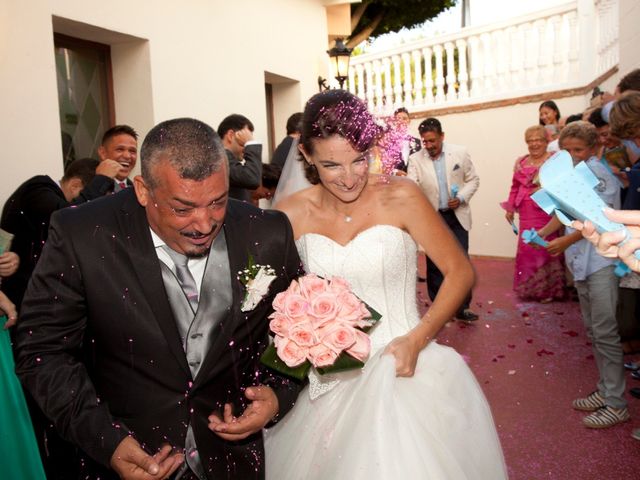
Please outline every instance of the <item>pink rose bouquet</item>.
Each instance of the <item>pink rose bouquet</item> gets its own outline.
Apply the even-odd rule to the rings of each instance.
[[[282,373],[300,379],[305,377],[312,365],[322,374],[362,367],[370,352],[370,338],[365,332],[380,319],[380,315],[354,295],[347,281],[339,277],[325,279],[313,274],[308,274],[292,282],[286,291],[278,293],[273,302],[274,311],[270,316],[270,328],[275,335],[273,344],[268,347],[261,359],[264,364]]]

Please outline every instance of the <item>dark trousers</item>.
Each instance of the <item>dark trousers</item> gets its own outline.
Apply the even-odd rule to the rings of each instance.
[[[464,229],[458,220],[453,210],[438,211],[442,218],[450,229],[460,244],[466,255],[468,255],[468,247],[469,243],[468,236],[468,231]],[[432,302],[433,302],[439,290],[444,278],[441,272],[431,260],[429,257],[426,257],[427,292]],[[469,308],[471,300],[471,291],[458,311],[458,314],[464,310]]]

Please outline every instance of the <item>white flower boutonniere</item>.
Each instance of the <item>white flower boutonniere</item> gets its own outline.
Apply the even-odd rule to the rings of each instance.
[[[254,309],[261,300],[268,292],[269,286],[276,277],[275,270],[268,265],[263,265],[255,264],[252,257],[250,255],[248,267],[238,273],[238,279],[245,285],[246,290],[243,302],[241,306],[241,311],[246,312]]]

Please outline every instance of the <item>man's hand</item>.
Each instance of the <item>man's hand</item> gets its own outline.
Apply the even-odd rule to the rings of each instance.
[[[103,159],[98,165],[96,169],[96,174],[103,175],[114,179],[123,167],[117,161],[109,159]]]
[[[5,294],[0,291],[0,315],[7,315],[8,321],[4,324],[3,328],[6,329],[16,324],[17,318],[17,313],[15,305],[13,304]]]
[[[237,143],[242,147],[244,147],[247,142],[253,140],[253,134],[248,128],[244,128],[246,129],[239,130],[235,132],[235,138]]]
[[[127,480],[129,479],[134,480],[165,479],[174,473],[184,460],[183,454],[172,453],[172,447],[168,445],[163,446],[157,454],[151,456],[144,451],[136,440],[131,437],[126,437],[120,443],[112,455],[110,463],[114,471],[123,479]]]
[[[270,421],[275,417],[279,410],[278,400],[271,387],[261,386],[247,388],[244,395],[252,402],[239,417],[234,417],[232,413],[231,405],[226,404],[224,409],[223,420],[217,414],[212,414],[208,417],[209,423],[209,429],[225,440],[232,441],[242,440],[250,435],[259,431]]]
[[[456,197],[448,200],[448,206],[449,208],[454,210],[458,208],[461,204],[460,200]]]
[[[16,253],[11,251],[7,251],[0,255],[0,277],[8,277],[14,274],[17,270],[20,262],[20,258]]]

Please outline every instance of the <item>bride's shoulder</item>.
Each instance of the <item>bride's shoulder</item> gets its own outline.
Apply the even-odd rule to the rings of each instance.
[[[294,219],[303,216],[308,209],[310,204],[315,203],[318,193],[318,189],[316,184],[303,190],[297,192],[278,201],[276,205],[274,205],[274,209],[284,212],[289,218],[293,222]]]
[[[413,180],[401,176],[377,175],[371,177],[374,192],[378,199],[387,202],[404,202],[413,198],[417,195],[421,195],[421,191]]]

